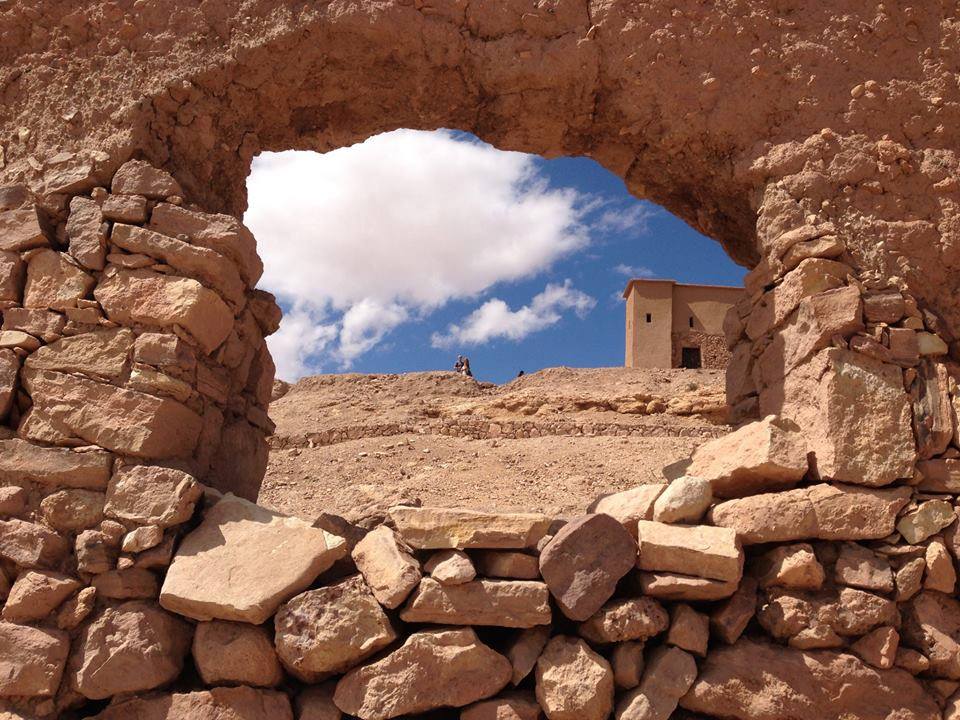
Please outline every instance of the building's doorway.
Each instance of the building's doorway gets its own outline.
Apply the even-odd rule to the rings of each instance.
[[[683,347],[681,354],[681,368],[696,369],[701,368],[701,352],[700,348],[695,348]]]

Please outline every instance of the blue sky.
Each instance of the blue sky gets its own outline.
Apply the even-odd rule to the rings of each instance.
[[[256,235],[266,272],[259,286],[276,293],[286,313],[280,332],[269,341],[283,379],[324,372],[388,373],[451,368],[458,352],[468,355],[477,379],[504,382],[524,371],[562,365],[578,367],[618,366],[623,362],[624,305],[620,295],[630,275],[673,278],[683,282],[741,285],[745,270],[732,262],[718,245],[657,206],[630,196],[621,180],[587,158],[548,159],[496,150],[463,133],[398,131],[323,155],[302,152],[266,153],[255,159],[248,183],[251,205],[244,219]]]

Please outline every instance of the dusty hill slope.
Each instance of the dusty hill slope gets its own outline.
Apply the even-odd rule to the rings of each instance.
[[[282,511],[307,516],[329,511],[355,520],[375,514],[377,506],[400,498],[431,504],[507,510],[541,510],[558,514],[581,510],[598,495],[662,479],[662,467],[687,457],[705,439],[727,431],[722,372],[715,371],[553,368],[519,378],[502,386],[479,383],[445,371],[395,375],[327,375],[304,378],[272,403],[270,413],[277,426],[260,503]]]

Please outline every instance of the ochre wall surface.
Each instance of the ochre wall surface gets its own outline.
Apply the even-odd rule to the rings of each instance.
[[[0,4],[0,516],[0,710],[19,718],[329,718],[456,717],[472,720],[501,716],[629,720],[676,717],[938,720],[958,712],[960,602],[956,598],[960,296],[955,292],[960,262],[960,97],[956,3],[801,2],[742,0],[709,3],[549,2],[172,2],[16,0]],[[391,508],[373,529],[327,515],[312,521],[278,516],[221,490],[255,498],[264,467],[272,364],[263,338],[280,322],[275,302],[255,286],[261,270],[254,239],[240,222],[251,158],[261,150],[331,150],[396,127],[464,129],[503,149],[592,157],[622,178],[633,194],[663,204],[749,267],[743,299],[725,321],[728,398],[743,427],[698,449],[681,479],[598,500],[580,518],[478,515],[448,510]]]

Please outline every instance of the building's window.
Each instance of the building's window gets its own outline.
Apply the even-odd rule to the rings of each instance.
[[[694,327],[694,317],[692,316],[690,316],[689,321],[689,327],[692,328]]]
[[[650,313],[646,313],[646,323],[651,323],[652,321],[652,314]]]

